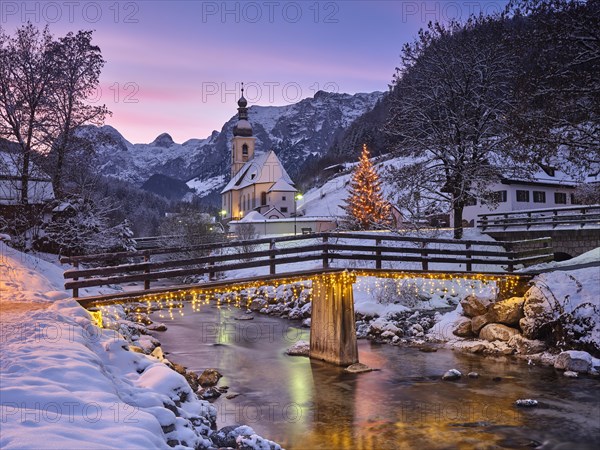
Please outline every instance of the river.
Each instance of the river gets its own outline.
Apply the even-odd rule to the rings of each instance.
[[[593,449],[600,447],[600,381],[592,378],[568,379],[552,368],[535,366],[510,357],[490,358],[443,349],[427,353],[415,349],[359,340],[359,361],[379,370],[360,374],[348,374],[341,368],[306,358],[286,356],[283,352],[298,339],[309,340],[309,330],[300,328],[298,322],[253,313],[254,320],[235,320],[247,317],[243,310],[205,306],[195,313],[189,303],[171,320],[160,312],[153,313],[152,318],[168,325],[167,332],[155,333],[169,359],[199,373],[213,366],[224,375],[219,384],[229,386],[229,392],[213,402],[218,411],[218,426],[248,424],[259,434],[280,444],[287,449],[383,449],[530,448],[545,442],[544,448]],[[452,367],[460,370],[464,377],[458,382],[441,381],[441,375]],[[514,400],[531,397],[540,403],[536,408],[520,408],[514,406]],[[470,372],[479,372],[480,378],[472,379],[464,376]],[[231,394],[239,394],[236,398],[226,399]]]

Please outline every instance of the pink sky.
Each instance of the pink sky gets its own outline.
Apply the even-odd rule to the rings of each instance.
[[[176,142],[206,137],[236,113],[237,88],[242,81],[250,85],[248,93],[252,104],[270,106],[290,104],[313,95],[319,89],[350,93],[386,90],[399,59],[402,44],[413,39],[417,32],[431,20],[467,17],[469,12],[482,10],[488,13],[499,11],[507,1],[424,1],[252,2],[149,1],[95,2],[29,2],[2,0],[0,4],[0,25],[10,32],[28,20],[41,26],[49,22],[51,33],[58,35],[81,29],[95,29],[94,40],[101,48],[106,61],[97,100],[106,104],[114,115],[106,121],[132,142],[151,142],[159,133],[168,132]],[[258,96],[257,85],[263,94]]]

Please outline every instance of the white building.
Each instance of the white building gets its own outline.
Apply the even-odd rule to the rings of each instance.
[[[5,206],[13,206],[21,203],[21,178],[20,174],[21,160],[19,154],[0,151],[0,205]],[[54,193],[51,179],[32,163],[30,163],[29,177],[28,182],[28,203],[32,205],[43,203],[54,198]]]
[[[515,179],[504,179],[490,187],[497,202],[497,206],[484,204],[481,198],[474,196],[463,211],[463,219],[471,225],[476,225],[478,215],[494,212],[494,213],[511,212],[522,210],[552,208],[574,204],[574,192],[578,183],[563,172],[550,168],[536,172],[531,180]]]
[[[288,218],[295,214],[295,197],[297,189],[275,153],[271,151],[255,155],[255,139],[250,122],[248,120],[247,102],[243,95],[242,87],[242,95],[238,102],[238,121],[234,127],[231,154],[231,179],[221,193],[222,201],[223,219],[238,220],[244,218],[249,212],[256,211],[268,219],[277,219]]]

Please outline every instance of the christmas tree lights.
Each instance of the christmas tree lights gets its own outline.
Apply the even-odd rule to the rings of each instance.
[[[345,208],[347,215],[346,220],[350,228],[356,230],[364,230],[389,227],[392,223],[390,204],[383,197],[381,189],[379,176],[369,159],[369,151],[365,143],[363,148],[358,165],[353,173],[348,196]]]

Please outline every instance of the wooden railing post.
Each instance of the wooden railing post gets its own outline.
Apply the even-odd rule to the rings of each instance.
[[[147,279],[145,280],[144,281],[144,290],[149,290],[150,288],[150,281],[151,280]],[[145,254],[144,257],[144,262],[149,263],[150,261],[150,256],[149,254]],[[151,268],[147,267],[146,268],[144,271],[145,274],[149,274],[150,273],[150,269]]]
[[[375,247],[376,245],[377,249],[375,252],[375,268],[377,269],[381,269],[381,239],[376,239],[375,242]]]
[[[214,267],[214,262],[210,262],[208,265],[209,269],[209,280],[212,281],[216,279],[214,270],[212,270]]]
[[[329,262],[328,241],[328,236],[324,234],[323,239],[322,265],[323,269],[325,269],[329,268]]]
[[[422,270],[424,271],[428,271],[428,259],[427,261],[428,254],[427,250],[425,248],[421,251],[422,263]]]
[[[482,215],[481,224],[481,228],[484,232],[488,225],[488,216],[486,215]]]
[[[506,250],[508,254],[508,264],[507,271],[509,272],[513,272],[514,270],[514,259],[513,252],[514,248],[512,243],[507,243],[506,246]]]
[[[276,242],[273,238],[270,242],[269,249],[271,253],[269,254],[270,266],[270,275],[272,275],[276,274],[276,263],[275,258]]]
[[[467,272],[472,272],[472,264],[470,260],[471,260],[472,256],[471,248],[471,244],[470,243],[466,243],[465,245],[466,247],[466,259],[469,260],[466,264],[466,268]]]
[[[77,288],[73,288],[73,298],[78,298],[79,296],[79,289]],[[72,262],[73,268],[78,269],[79,267],[79,263],[78,261],[74,261]],[[80,278],[76,277],[72,279],[75,281],[76,281]]]

